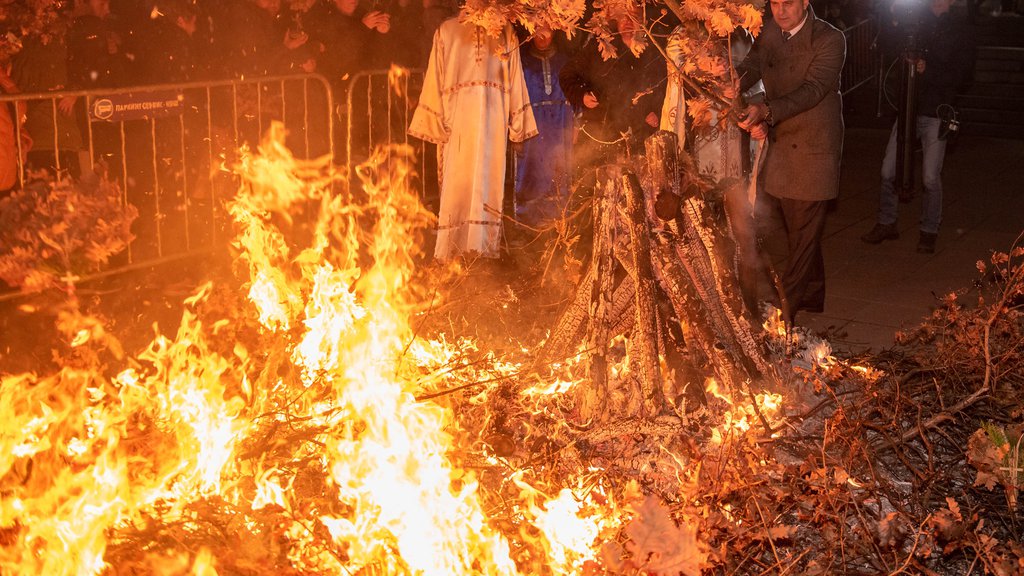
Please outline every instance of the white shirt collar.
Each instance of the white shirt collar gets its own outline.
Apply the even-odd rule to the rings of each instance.
[[[793,30],[785,31],[790,33],[790,37],[794,36],[800,31],[807,21],[810,12],[807,10],[804,17],[799,24],[792,29]]]

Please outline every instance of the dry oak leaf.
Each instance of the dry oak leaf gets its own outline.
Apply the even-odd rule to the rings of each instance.
[[[677,526],[669,514],[668,510],[658,498],[649,495],[640,506],[633,510],[635,515],[624,530],[629,539],[625,546],[633,558],[633,563],[652,576],[674,576],[680,574],[688,576],[699,576],[701,567],[707,555],[699,549],[695,528],[688,525]]]
[[[966,532],[967,524],[964,520],[958,503],[951,497],[946,497],[947,509],[941,509],[930,516],[929,522],[933,528],[940,542],[945,544],[943,553],[947,554],[956,549],[958,542]]]
[[[727,13],[721,10],[716,10],[710,15],[709,24],[714,33],[721,37],[727,37],[736,27],[736,25]]]
[[[762,13],[760,10],[749,4],[742,4],[739,8],[739,15],[742,19],[741,26],[749,31],[754,37],[758,36],[763,24]]]
[[[1009,444],[996,445],[990,438],[987,432],[983,429],[979,429],[969,438],[967,454],[968,462],[978,471],[974,484],[976,486],[983,486],[990,491],[1002,481],[999,469],[1003,464],[1004,459],[1009,451]]]
[[[720,77],[725,75],[727,71],[727,64],[724,59],[716,56],[708,55],[698,55],[696,59],[698,67],[701,71],[715,77]]]
[[[767,532],[753,533],[751,539],[755,541],[759,541],[768,540],[773,541],[788,540],[795,536],[798,531],[798,527],[794,525],[776,525],[768,528]]]
[[[886,547],[893,548],[899,546],[907,537],[909,533],[909,527],[906,519],[896,512],[890,512],[878,522],[877,532],[878,543]]]
[[[695,125],[706,125],[710,124],[711,114],[711,106],[709,101],[705,98],[696,98],[688,101],[687,111],[688,115],[692,118]]]

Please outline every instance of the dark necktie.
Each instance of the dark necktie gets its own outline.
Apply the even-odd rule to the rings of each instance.
[[[791,33],[787,31],[782,31],[782,36],[784,41],[788,41],[791,37],[792,35]]]

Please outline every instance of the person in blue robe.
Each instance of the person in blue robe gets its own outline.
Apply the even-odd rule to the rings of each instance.
[[[561,216],[569,195],[573,138],[573,110],[559,85],[559,72],[568,60],[568,54],[556,44],[551,28],[539,27],[531,41],[521,47],[522,67],[539,135],[524,142],[515,155],[515,217],[519,223],[532,228],[540,228]]]

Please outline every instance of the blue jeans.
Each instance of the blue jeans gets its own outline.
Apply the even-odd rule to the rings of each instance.
[[[923,149],[922,176],[924,191],[920,224],[920,231],[934,234],[938,232],[942,209],[942,185],[940,176],[946,148],[946,141],[938,138],[940,119],[919,115],[916,118],[916,136],[921,141]],[[897,128],[894,124],[890,137],[881,169],[881,188],[878,223],[885,225],[896,225],[899,201],[895,188],[897,145]]]

